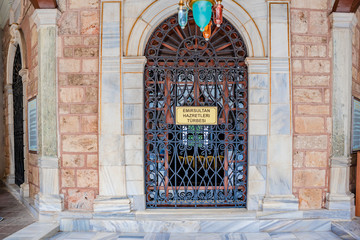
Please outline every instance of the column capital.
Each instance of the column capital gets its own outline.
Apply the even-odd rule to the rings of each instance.
[[[353,28],[357,23],[357,19],[355,14],[353,13],[347,13],[335,12],[330,15],[333,29],[338,29],[347,28],[351,30],[353,29]]]
[[[46,26],[56,26],[57,22],[61,15],[60,11],[57,9],[36,9],[33,14],[32,17],[38,29],[41,27]]]
[[[23,83],[27,81],[28,80],[28,76],[29,72],[28,69],[22,69],[19,71],[19,75],[22,77],[22,81]]]
[[[249,68],[249,73],[268,73],[269,69],[269,58],[259,57],[247,57],[245,61],[246,64]]]
[[[142,72],[144,71],[144,67],[147,60],[148,59],[144,56],[135,56],[133,57],[124,57],[122,58],[123,64],[123,72]]]

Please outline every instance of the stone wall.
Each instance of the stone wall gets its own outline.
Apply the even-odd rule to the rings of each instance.
[[[8,47],[9,47],[10,39],[11,39],[9,25],[5,24],[1,41],[2,47],[2,55],[4,66],[4,79],[3,86],[4,88],[6,84],[7,66],[6,68],[7,63]],[[9,128],[5,127],[4,136],[5,140],[4,145],[4,155],[3,153],[5,160],[5,173],[6,177],[10,172],[10,168],[9,170],[10,165],[9,144]],[[7,94],[7,90],[4,89],[3,103],[4,109],[4,122],[5,126],[9,125],[8,124],[9,119],[8,112],[8,107],[7,109],[8,103]]]
[[[356,13],[357,22],[358,21],[354,31],[352,44],[353,43],[352,59],[353,63],[352,70],[352,95],[360,99],[360,9],[358,9]],[[356,184],[356,170],[357,158],[356,154],[352,154],[352,165],[350,171],[350,191],[355,194]]]
[[[59,23],[58,52],[59,112],[60,146],[61,156],[60,191],[65,197],[65,208],[72,210],[91,210],[93,207],[93,200],[99,191],[98,186],[98,91],[99,76],[98,74],[99,54],[99,27],[100,23],[99,14],[100,5],[98,0],[83,1],[75,0],[64,0],[58,2],[62,15]]]
[[[356,97],[360,99],[360,60],[359,62],[360,54],[360,9],[358,9],[356,13],[356,15],[358,22],[355,28],[355,30],[353,36],[353,71],[352,94]]]
[[[30,17],[25,20],[23,24],[27,23],[26,29],[24,32],[25,37],[28,51],[27,59],[29,72],[29,76],[27,84],[27,100],[37,96],[38,90],[38,38],[37,29],[36,25],[33,21],[30,16],[32,16],[34,10],[33,7],[28,15]],[[28,159],[28,165],[29,163],[28,173],[30,197],[34,197],[39,191],[39,185],[40,187],[39,178],[38,154],[29,152]]]
[[[3,153],[4,153],[4,142],[5,138],[4,133],[5,133],[4,116],[4,100],[3,89],[5,78],[4,72],[3,51],[2,52],[3,47],[1,43],[1,38],[2,40],[3,32],[1,28],[0,30],[0,154],[0,178],[1,180],[4,176],[5,172],[5,157]]]
[[[25,45],[23,46],[26,54],[26,61],[23,62],[23,69],[28,69],[28,77],[24,85],[23,93],[25,97],[24,100],[29,100],[37,95],[37,77],[38,73],[37,62],[37,34],[36,27],[31,18],[32,13],[34,12],[34,8],[31,5],[29,0],[24,5],[24,14],[19,19],[19,28],[24,38]],[[24,152],[25,164],[25,177],[27,176],[29,185],[30,196],[33,197],[39,192],[39,180],[38,161],[37,154],[30,153],[26,151]],[[9,130],[8,125],[10,116],[9,116],[7,92],[5,88],[3,99],[4,99],[3,104],[5,124],[5,141],[3,145],[4,149],[5,165],[6,165],[5,172],[7,176],[10,172],[10,157],[9,150],[10,146],[9,139]],[[6,84],[8,51],[11,38],[9,23],[7,23],[3,29],[2,46],[3,54],[2,56],[4,64],[4,79],[3,86],[7,85]],[[27,114],[24,115],[24,130],[27,134]],[[25,113],[27,109],[27,102],[24,102]],[[24,143],[27,147],[28,142],[26,137]]]
[[[328,16],[331,11],[331,1],[325,0],[296,0],[291,2],[291,24],[292,58],[293,82],[293,106],[294,140],[293,183],[293,190],[295,195],[299,197],[300,209],[319,209],[324,207],[326,193],[328,192],[329,178],[330,139],[331,133],[331,82],[332,62],[331,35],[330,24]]]

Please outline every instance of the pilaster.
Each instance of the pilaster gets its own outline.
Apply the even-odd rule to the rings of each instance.
[[[56,9],[36,9],[32,16],[37,27],[38,35],[38,47],[39,69],[38,92],[37,100],[38,108],[38,154],[39,158],[38,162],[39,170],[40,192],[36,197],[36,205],[40,212],[40,220],[47,215],[47,212],[60,212],[63,208],[63,198],[59,192],[59,165],[58,146],[57,117],[57,60],[56,56],[57,44],[57,21],[60,16],[60,12]]]
[[[249,210],[262,210],[262,202],[265,196],[266,190],[267,167],[268,159],[267,160],[268,142],[269,116],[269,91],[270,87],[269,76],[269,58],[247,58],[246,63],[248,67],[248,82],[249,96],[248,101],[249,117],[249,135],[248,144],[249,148],[248,163],[248,173],[247,208]]]
[[[351,136],[351,123],[352,69],[352,43],[353,29],[357,22],[356,17],[354,13],[332,13],[331,18],[332,23],[333,47],[333,78],[332,111],[333,115],[332,142],[332,153],[330,161],[331,168],[330,177],[330,192],[327,197],[326,207],[329,209],[340,209],[348,211],[352,214],[354,213],[354,197],[349,190],[350,166],[350,160],[351,148],[350,144]]]
[[[298,210],[298,200],[292,195],[292,141],[293,137],[292,122],[292,114],[291,107],[292,105],[290,63],[290,6],[289,1],[267,1],[268,5],[269,27],[269,63],[270,73],[269,120],[269,127],[267,175],[266,197],[263,202],[263,211],[279,211]]]
[[[7,123],[7,129],[9,129],[9,134],[8,138],[9,144],[9,156],[10,160],[9,169],[9,173],[5,181],[9,184],[15,184],[15,166],[14,161],[15,163],[14,156],[14,132],[10,129],[14,129],[13,110],[13,95],[12,84],[7,83],[9,84],[6,84],[4,89],[5,91],[5,96],[7,99],[7,111],[8,109],[7,116],[8,114]]]
[[[113,216],[119,214],[130,212],[130,201],[127,196],[125,154],[125,146],[123,106],[122,56],[122,9],[123,1],[101,1],[101,21],[100,58],[100,76],[99,95],[100,99],[99,120],[99,194],[96,198],[94,204],[95,217],[101,217],[109,215]]]

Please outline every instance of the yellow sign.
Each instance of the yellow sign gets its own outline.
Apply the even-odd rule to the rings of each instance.
[[[179,125],[217,125],[217,107],[176,107],[176,124]]]

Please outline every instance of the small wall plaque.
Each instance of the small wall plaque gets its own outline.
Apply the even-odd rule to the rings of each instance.
[[[360,100],[355,98],[353,98],[352,111],[352,150],[353,152],[360,151]]]
[[[218,114],[217,107],[207,107],[203,106],[205,107],[176,107],[176,124],[179,125],[217,125],[217,116]]]
[[[37,142],[37,102],[36,98],[32,99],[33,100],[28,101],[28,135],[29,147],[29,151],[37,152],[38,151]]]

